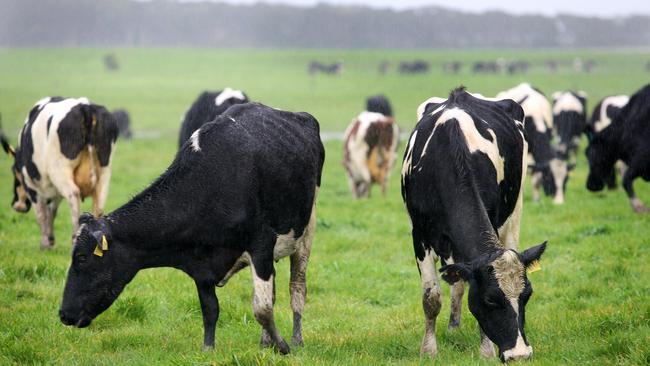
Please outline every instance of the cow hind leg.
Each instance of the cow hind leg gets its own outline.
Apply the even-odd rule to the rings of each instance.
[[[304,308],[307,293],[306,280],[306,273],[312,245],[316,223],[316,210],[314,205],[312,209],[310,220],[301,239],[301,243],[296,247],[296,252],[291,255],[290,260],[291,273],[290,280],[290,288],[291,306],[293,313],[293,327],[292,344],[298,346],[303,346],[302,329],[302,315]]]
[[[534,202],[539,202],[540,200],[540,188],[542,180],[542,172],[534,172],[531,174],[532,188],[532,197]]]
[[[54,239],[52,233],[50,221],[50,215],[47,204],[43,198],[40,198],[37,202],[35,206],[35,212],[41,233],[40,247],[42,251],[43,250],[51,249],[54,244]]]
[[[631,205],[634,211],[638,213],[645,213],[650,211],[646,205],[636,196],[633,186],[633,181],[640,175],[634,167],[635,166],[630,166],[626,171],[623,177],[622,184],[628,196]]]

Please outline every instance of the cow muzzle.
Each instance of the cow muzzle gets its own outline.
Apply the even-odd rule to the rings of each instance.
[[[59,312],[60,319],[63,324],[67,326],[74,326],[78,328],[84,328],[90,325],[93,319],[89,317],[82,314],[79,318],[76,318],[67,314],[61,309]]]
[[[29,210],[28,205],[24,202],[21,201],[17,201],[13,203],[12,208],[16,211],[21,213],[25,213]]]
[[[502,353],[500,358],[504,362],[523,360],[527,359],[531,357],[533,353],[532,347],[524,344],[525,345],[518,345],[515,347]]]

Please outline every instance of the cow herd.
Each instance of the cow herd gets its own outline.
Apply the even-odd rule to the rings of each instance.
[[[196,284],[203,316],[204,348],[214,348],[219,306],[215,291],[239,271],[250,266],[253,284],[253,314],[262,328],[261,345],[286,354],[291,349],[276,327],[273,312],[275,297],[275,261],[290,257],[290,290],[293,319],[292,345],[302,346],[302,316],[307,292],[306,273],[316,226],[316,205],[325,155],[318,121],[310,114],[283,111],[252,102],[243,91],[227,88],[217,92],[202,92],[183,117],[179,137],[179,149],[173,162],[150,186],[111,213],[102,212],[108,193],[115,142],[129,120],[126,111],[111,112],[85,98],[48,97],[38,101],[27,115],[15,150],[0,133],[3,148],[13,160],[13,209],[26,213],[33,204],[41,233],[41,249],[54,246],[53,221],[62,198],[69,203],[73,226],[73,250],[59,314],[62,323],[84,328],[110,306],[141,268],[170,267],[186,272]],[[556,91],[550,101],[541,91],[524,82],[491,98],[459,88],[443,98],[433,97],[422,103],[416,110],[418,122],[407,140],[401,171],[401,193],[412,227],[412,244],[421,280],[425,330],[421,345],[422,355],[437,355],[435,324],[442,305],[439,276],[452,286],[450,329],[460,326],[461,301],[467,285],[469,309],[480,325],[480,354],[485,357],[498,357],[503,361],[529,358],[533,351],[524,331],[525,307],[533,291],[526,272],[535,271],[547,242],[519,251],[519,235],[526,173],[530,171],[534,202],[541,199],[541,189],[557,204],[564,203],[566,183],[576,164],[581,136],[585,134],[589,142],[586,152],[590,167],[586,187],[593,191],[615,187],[617,171],[635,212],[648,210],[635,194],[631,183],[638,177],[650,181],[650,84],[631,96],[604,97],[587,120],[586,95],[583,91]],[[343,163],[354,199],[369,198],[372,184],[378,184],[384,196],[397,151],[400,132],[389,100],[381,94],[367,98],[366,109],[354,118],[343,135]],[[80,201],[91,196],[93,213],[80,214]]]

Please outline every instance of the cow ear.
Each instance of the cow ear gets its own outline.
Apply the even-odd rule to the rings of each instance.
[[[442,266],[439,271],[442,273],[442,277],[445,281],[451,285],[459,281],[469,281],[473,275],[473,271],[471,265],[466,263],[456,263],[458,264],[453,264]]]
[[[85,212],[79,217],[78,221],[80,225],[83,224],[89,224],[95,221],[95,219],[93,215],[87,212]]]
[[[547,242],[548,241],[544,241],[543,243],[536,246],[530,248],[521,253],[521,258],[522,262],[527,269],[536,262],[540,259],[546,248]]]
[[[9,154],[14,157],[15,157],[15,152],[14,148],[10,145],[6,137],[2,134],[0,134],[0,141],[4,150],[7,154]]]

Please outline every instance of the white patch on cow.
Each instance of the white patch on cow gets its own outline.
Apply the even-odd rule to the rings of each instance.
[[[557,92],[553,94],[554,102],[552,111],[554,115],[558,115],[562,112],[572,112],[583,113],[585,112],[582,104],[578,98],[574,94],[570,92]]]
[[[519,101],[524,100],[520,104],[526,116],[532,118],[534,124],[537,131],[544,133],[553,127],[553,122],[550,104],[544,95],[538,92],[528,83],[523,83],[513,88],[499,93],[498,93],[495,99],[511,99],[515,101]]]
[[[604,98],[601,104],[599,119],[595,122],[593,127],[595,132],[599,132],[611,124],[611,120],[607,114],[607,110],[609,106],[614,106],[619,108],[623,108],[629,101],[629,96],[625,95],[620,95],[616,96],[612,96]]]
[[[417,107],[416,114],[418,121],[422,119],[424,112],[425,109],[427,105],[432,103],[437,104],[441,104],[445,102],[447,100],[439,97],[432,97],[423,102]],[[444,108],[444,105],[442,105],[433,112],[432,115],[436,113],[437,113],[437,111],[441,110],[441,107]]]
[[[422,291],[423,291],[423,307],[425,315],[425,333],[421,345],[421,354],[427,354],[431,356],[435,356],[437,352],[437,343],[435,333],[435,322],[436,318],[439,313],[441,305],[440,296],[440,288],[438,282],[435,264],[438,260],[438,256],[429,249],[427,249],[422,260],[417,259],[417,263],[420,270]]]
[[[567,162],[563,160],[557,159],[552,159],[549,163],[550,169],[553,176],[555,187],[556,185],[556,193],[554,199],[554,204],[564,204],[564,192],[563,188],[564,182],[568,174],[568,169]]]
[[[520,331],[519,330],[515,346],[511,349],[507,350],[503,352],[504,359],[505,361],[522,359],[526,359],[532,357],[533,350],[531,346],[526,345],[524,341]]]
[[[500,288],[508,300],[514,299],[518,299],[524,288],[524,279],[525,269],[516,252],[512,250],[505,250],[502,255],[489,264],[494,268],[494,275]]]
[[[225,102],[227,100],[232,98],[235,99],[242,100],[242,101],[246,99],[242,91],[238,90],[235,90],[229,87],[226,87],[215,99],[215,105],[219,106]]]
[[[476,127],[475,122],[468,113],[458,108],[453,108],[444,111],[437,121],[431,134],[427,140],[423,149],[420,159],[426,154],[428,145],[437,128],[448,121],[453,119],[457,120],[460,128],[464,135],[470,154],[479,151],[487,155],[494,167],[496,172],[496,179],[497,183],[501,182],[504,178],[504,158],[500,155],[497,143],[497,138],[492,129],[488,128],[487,131],[492,137],[492,142],[482,136]]]
[[[408,146],[407,147],[407,151],[404,160],[401,173],[402,179],[403,184],[405,177],[411,173],[412,159],[412,154],[418,131],[416,129],[413,133],[409,140]]]
[[[294,253],[296,249],[296,245],[299,241],[299,239],[294,238],[295,234],[292,228],[287,234],[282,234],[277,236],[276,242],[274,248],[274,260],[278,260]]]
[[[201,151],[199,140],[200,128],[199,128],[192,134],[190,138],[192,149],[193,151],[197,152]]]

